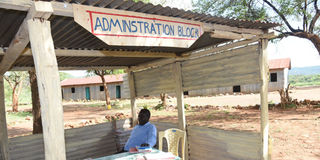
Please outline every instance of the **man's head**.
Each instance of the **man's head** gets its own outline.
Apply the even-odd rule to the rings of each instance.
[[[147,123],[149,121],[150,117],[150,115],[151,115],[149,110],[147,109],[142,109],[139,113],[138,117],[139,125],[143,125]]]

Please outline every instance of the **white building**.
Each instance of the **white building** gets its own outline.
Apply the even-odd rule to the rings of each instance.
[[[62,94],[63,99],[66,100],[105,100],[105,94],[104,89],[101,78],[98,76],[93,76],[95,77],[78,78],[66,79],[61,82]],[[129,96],[128,87],[124,87],[123,82],[123,75],[125,74],[120,74],[116,75],[107,75],[104,77],[106,81],[109,93],[111,99],[122,98],[129,98]]]

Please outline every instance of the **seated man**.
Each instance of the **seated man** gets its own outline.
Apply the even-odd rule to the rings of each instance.
[[[147,146],[152,147],[156,144],[157,136],[157,132],[156,128],[153,124],[149,123],[150,115],[150,111],[147,109],[142,109],[139,113],[138,118],[138,122],[139,124],[134,127],[131,133],[130,137],[126,143],[125,147],[124,148],[125,151],[129,151],[130,148],[134,148],[137,146]]]

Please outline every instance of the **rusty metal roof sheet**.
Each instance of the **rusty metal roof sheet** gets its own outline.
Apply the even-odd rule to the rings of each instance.
[[[65,17],[53,15],[50,18],[53,41],[56,48],[71,49],[85,49],[104,50],[127,51],[161,52],[173,52],[179,54],[201,48],[207,46],[221,43],[229,41],[228,39],[211,38],[209,33],[205,33],[189,48],[161,47],[122,46],[111,46],[106,44],[76,23],[72,17]],[[196,13],[175,8],[163,7],[160,5],[155,5],[148,3],[137,2],[137,4],[131,0],[55,0],[59,2],[72,3],[108,8],[138,12],[187,19],[210,23],[226,25],[233,27],[256,29],[268,29],[276,26],[279,24],[254,21],[250,21],[230,19],[214,16]],[[14,10],[0,9],[0,47],[7,48],[20,26],[26,16],[27,12]],[[100,56],[99,60],[92,60],[94,65],[98,66],[104,62],[112,63],[114,65],[118,65],[129,66],[160,58],[129,58],[111,57],[101,58]],[[31,58],[25,56],[19,58],[18,62],[15,63],[16,66],[27,66],[33,63]],[[79,65],[89,65],[92,57],[69,57],[70,60],[79,59]],[[62,65],[69,60],[64,60],[58,64]],[[81,59],[86,59],[87,63],[81,63]],[[58,59],[68,59],[68,57],[58,57]],[[70,64],[70,66],[77,65],[75,64]]]
[[[272,59],[268,61],[269,69],[284,69],[286,68],[291,69],[291,59],[289,58],[284,58],[282,59]]]

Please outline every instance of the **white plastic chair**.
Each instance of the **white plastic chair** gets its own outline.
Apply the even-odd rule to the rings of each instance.
[[[164,131],[160,131],[159,134],[159,150],[163,151],[162,150],[163,146],[163,138],[165,138],[167,142],[168,146],[168,152],[170,152],[176,156],[179,156],[178,149],[180,141],[181,143],[181,148],[182,156],[182,160],[184,160],[185,148],[185,144],[186,132],[182,130],[174,128],[172,128]]]

